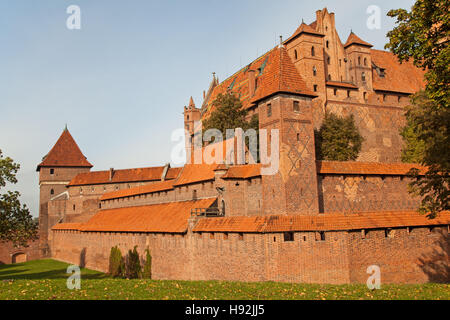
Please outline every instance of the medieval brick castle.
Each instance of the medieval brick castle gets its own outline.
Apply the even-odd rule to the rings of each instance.
[[[319,283],[366,283],[368,266],[379,265],[383,283],[394,282],[416,283],[449,280],[436,266],[448,267],[448,252],[443,252],[448,241],[450,214],[443,213],[433,221],[415,212],[420,200],[407,193],[408,171],[417,165],[400,163],[402,143],[399,130],[404,123],[404,108],[409,102],[409,96],[424,87],[423,72],[409,63],[400,64],[392,53],[376,50],[352,32],[343,45],[335,28],[335,15],[324,9],[316,12],[317,20],[308,25],[303,22],[291,37],[221,83],[214,76],[201,107],[197,108],[192,99],[184,111],[188,142],[196,135],[194,122],[207,118],[213,109],[212,102],[219,93],[232,92],[239,96],[250,117],[258,113],[260,129],[278,129],[280,138],[279,171],[274,175],[261,175],[261,164],[236,165],[232,157],[219,164],[186,164],[183,168],[159,167],[94,172],[67,129],[37,168],[40,179],[40,224],[39,257],[47,257],[107,272],[110,248],[118,245],[124,254],[136,245],[141,254],[148,247],[152,254],[153,278],[158,279],[268,281]],[[353,115],[364,141],[358,162],[338,162],[316,161],[314,149],[314,129],[319,128],[327,111],[341,115]]]

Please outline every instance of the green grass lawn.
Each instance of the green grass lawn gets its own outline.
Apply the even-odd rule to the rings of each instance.
[[[369,291],[365,285],[313,285],[278,283],[269,282],[261,283],[247,283],[208,281],[204,282],[190,281],[163,281],[141,280],[111,279],[106,275],[92,270],[82,269],[81,284],[81,290],[67,290],[66,282],[69,275],[66,272],[68,264],[52,260],[41,260],[13,265],[0,265],[0,300],[31,299],[45,300],[50,299],[63,300],[82,299],[121,299],[190,300],[241,300],[316,300],[363,299],[367,300],[378,299],[431,299],[450,300],[450,284],[402,285],[388,285],[382,286],[381,290]]]

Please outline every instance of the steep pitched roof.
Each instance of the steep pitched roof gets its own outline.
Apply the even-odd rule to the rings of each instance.
[[[337,214],[324,214],[316,216],[276,216],[242,217],[217,218],[213,219],[201,219],[192,231],[196,232],[238,232],[261,233],[315,231],[333,231],[354,230],[405,227],[448,225],[450,222],[450,212],[442,212],[437,219],[429,219],[425,216],[413,211],[390,211],[388,212],[358,213],[345,214],[341,213]]]
[[[302,23],[297,29],[292,36],[287,39],[284,43],[285,44],[287,44],[292,41],[300,35],[304,33],[318,36],[323,37],[325,35],[315,30],[315,26],[308,25],[302,22]]]
[[[345,42],[344,48],[346,48],[353,44],[356,44],[372,48],[374,46],[367,42],[366,42],[361,39],[355,34],[352,32],[351,32],[348,38],[346,44]]]
[[[212,103],[219,94],[223,94],[227,92],[231,92],[238,96],[242,102],[243,108],[248,108],[254,105],[257,100],[278,92],[287,92],[314,97],[317,97],[314,93],[307,89],[305,81],[301,77],[287,53],[284,47],[280,48],[277,46],[254,61],[221,83],[215,86],[205,102],[202,111],[202,119],[208,118],[213,110]],[[253,96],[250,95],[248,73],[249,69],[256,71],[256,90]]]
[[[424,77],[425,71],[419,68],[415,67],[412,61],[404,61],[401,65],[396,57],[393,53],[379,50],[372,49],[371,54],[372,62],[377,68],[384,69],[383,76],[374,70],[373,75],[373,86],[375,90],[411,94],[419,91],[425,87],[425,82]]]
[[[36,167],[39,172],[41,167],[82,167],[91,168],[92,164],[88,162],[70,133],[66,128],[61,135],[56,143],[47,155],[43,159],[41,163]]]
[[[117,170],[113,171],[112,179],[110,179],[110,171],[97,171],[79,174],[70,182],[68,186],[81,186],[85,185],[108,184],[132,182],[139,182],[156,181],[161,180],[165,166],[155,167]],[[166,176],[166,180],[175,179],[181,170],[181,168],[169,168]]]
[[[256,90],[255,95],[251,101],[255,103],[260,100],[277,93],[290,93],[308,96],[312,97],[316,97],[317,95],[309,90],[306,85],[289,56],[285,47],[281,46],[272,50],[269,56],[269,61],[265,72],[261,78],[261,85]]]

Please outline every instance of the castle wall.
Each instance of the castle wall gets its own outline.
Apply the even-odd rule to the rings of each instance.
[[[28,261],[35,260],[40,258],[39,241],[37,240],[28,244],[28,247],[21,247],[23,246],[16,247],[10,242],[0,242],[0,265],[5,264],[20,263]]]
[[[210,233],[188,233],[184,235],[157,234],[103,233],[81,233],[77,231],[54,231],[53,250],[53,258],[59,260],[106,272],[108,268],[110,247],[118,245],[123,254],[137,245],[139,254],[144,257],[144,251],[148,246],[152,255],[152,268],[153,280],[214,280],[251,282],[256,281],[276,281],[298,283],[328,283],[332,284],[355,283],[365,283],[368,277],[367,268],[372,265],[378,265],[381,269],[382,283],[422,283],[434,279],[430,273],[426,273],[421,265],[420,258],[427,260],[433,259],[432,252],[439,249],[443,242],[448,242],[448,227],[439,228],[445,238],[440,238],[439,233],[430,233],[429,228],[416,228],[410,233],[404,228],[396,230],[394,235],[385,236],[385,230],[368,230],[365,239],[361,239],[361,231],[324,232],[325,240],[317,232],[294,232],[294,241],[286,241],[281,233],[266,234]]]
[[[320,175],[318,180],[319,188],[319,200],[320,212],[324,213],[361,212],[391,211],[400,210],[416,210],[420,203],[420,199],[412,196],[408,191],[408,185],[412,180],[402,176],[377,176],[373,175],[369,176],[357,175]]]

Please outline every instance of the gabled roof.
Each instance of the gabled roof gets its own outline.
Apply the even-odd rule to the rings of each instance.
[[[346,44],[345,42],[344,48],[346,48],[353,44],[355,44],[371,48],[372,47],[374,46],[367,42],[366,42],[361,39],[355,34],[352,32],[351,32],[348,38]]]
[[[397,57],[390,52],[372,49],[371,54],[372,63],[379,68],[384,69],[383,77],[374,70],[373,75],[373,86],[374,90],[392,92],[397,92],[409,94],[412,94],[424,89],[425,85],[424,74],[425,76],[425,71],[419,68],[415,67],[412,61],[404,61],[400,64]]]
[[[91,168],[92,164],[88,162],[86,157],[83,154],[67,128],[63,132],[54,146],[50,151],[43,159],[41,163],[36,167],[39,172],[41,167],[74,167]]]
[[[243,165],[231,166],[227,169],[227,173],[221,177],[224,179],[248,179],[261,176],[261,164],[246,164],[248,165]]]
[[[261,77],[259,82],[261,83],[256,90],[255,95],[251,101],[255,103],[263,99],[271,96],[277,93],[289,93],[313,97],[318,96],[308,89],[305,82],[300,75],[289,56],[285,47],[281,46],[276,48],[271,51],[268,57],[268,61],[265,72]]]
[[[130,169],[118,170],[113,171],[112,179],[110,179],[110,171],[97,171],[79,174],[70,182],[68,186],[76,186],[91,185],[120,183],[133,182],[161,181],[165,166],[161,166],[159,167],[154,167]],[[166,176],[166,180],[172,180],[176,178],[181,170],[181,168],[169,168]]]
[[[325,36],[325,35],[317,31],[310,25],[308,25],[303,22],[302,23],[297,29],[292,36],[287,39],[284,43],[285,44],[287,44],[295,39],[300,35],[304,33],[307,34],[323,37]]]
[[[428,219],[426,216],[414,211],[390,211],[386,212],[360,213],[352,213],[346,214],[342,213],[324,214],[313,216],[294,215],[290,216],[281,215],[273,216],[245,217],[235,217],[210,219],[206,218],[199,221],[193,230],[195,232],[237,232],[260,233],[294,232],[311,231],[336,231],[406,227],[434,226],[439,225],[448,225],[450,222],[450,212],[442,212],[437,219]]]
[[[211,181],[215,179],[215,174],[214,170],[219,166],[216,164],[206,165],[208,164],[186,164],[180,174],[180,175],[174,184],[175,188],[177,186],[189,185],[190,184],[202,182]]]
[[[277,46],[254,61],[221,83],[215,86],[205,102],[202,111],[202,118],[204,119],[208,117],[214,109],[212,105],[213,102],[219,94],[224,94],[230,91],[240,98],[243,108],[251,108],[257,100],[278,92],[288,92],[306,96],[317,97],[314,93],[307,89],[305,81],[301,77],[287,53],[286,48]],[[249,94],[248,70],[256,70],[256,90],[253,96]]]

